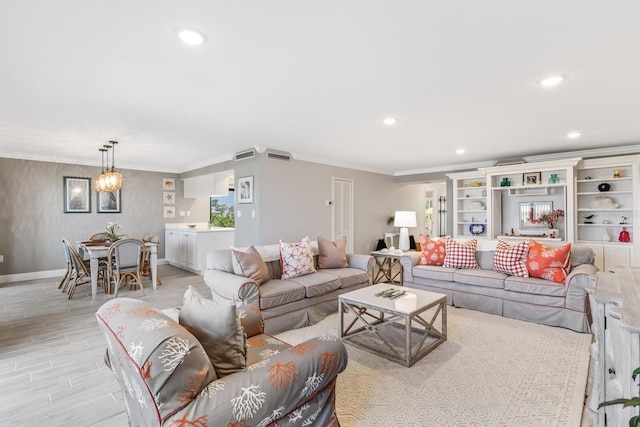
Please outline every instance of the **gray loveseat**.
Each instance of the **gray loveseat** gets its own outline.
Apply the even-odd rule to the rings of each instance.
[[[493,270],[493,259],[497,240],[478,240],[476,251],[476,259],[481,269],[454,269],[428,265],[419,265],[420,252],[407,252],[399,259],[403,269],[404,286],[445,294],[449,305],[476,310],[512,318],[571,329],[578,332],[590,332],[590,313],[586,288],[594,286],[597,269],[593,264],[595,256],[592,250],[584,245],[574,244],[571,248],[571,268],[565,284],[531,277],[526,278],[507,275]]]
[[[212,251],[206,255],[206,270],[203,275],[206,284],[210,288],[215,299],[223,298],[247,305],[257,305],[262,312],[265,324],[265,332],[271,334],[315,324],[331,313],[337,312],[339,295],[371,284],[373,270],[375,263],[370,255],[347,254],[348,268],[320,269],[315,273],[283,280],[281,271],[279,245],[255,246],[267,265],[270,279],[258,286],[254,280],[234,274],[231,249]],[[312,242],[315,263],[317,268],[318,249],[317,242]],[[237,250],[246,251],[246,247]]]

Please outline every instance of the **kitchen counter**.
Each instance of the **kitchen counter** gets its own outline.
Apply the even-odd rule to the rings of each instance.
[[[190,225],[195,225],[195,227],[189,227],[187,223],[168,223],[164,225],[166,230],[185,231],[201,233],[222,232],[232,232],[236,229],[225,227],[211,227],[206,223],[194,223]]]
[[[169,264],[200,274],[204,271],[206,264],[206,256],[208,252],[216,250],[230,248],[234,243],[234,228],[216,227],[211,227],[206,223],[193,223],[194,227],[189,227],[187,223],[173,223],[169,224],[165,224],[165,258]]]

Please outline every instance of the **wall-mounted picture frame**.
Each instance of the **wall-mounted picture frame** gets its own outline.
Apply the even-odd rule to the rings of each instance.
[[[121,213],[121,190],[110,192],[97,192],[97,213]]]
[[[171,191],[175,191],[175,178],[163,178],[163,190]]]
[[[523,173],[522,184],[525,185],[537,185],[542,183],[541,178],[541,172],[531,172],[527,173]]]
[[[163,203],[165,204],[174,205],[175,203],[175,192],[165,192],[167,191],[163,192]]]
[[[238,203],[253,203],[254,195],[254,181],[253,176],[249,176],[245,177],[240,177],[238,180]]]
[[[91,213],[91,208],[90,198],[91,192],[91,178],[75,177],[64,177],[63,187],[64,189],[64,213]]]
[[[173,206],[163,206],[163,217],[166,218],[175,218],[175,207]]]

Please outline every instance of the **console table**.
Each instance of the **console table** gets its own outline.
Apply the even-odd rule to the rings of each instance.
[[[638,396],[639,386],[631,378],[633,371],[640,366],[640,268],[616,267],[615,273],[607,272],[598,273],[595,288],[588,290],[593,320],[592,328],[596,342],[592,347],[591,355],[593,360],[592,370],[593,374],[589,406],[595,412],[600,402],[621,398],[627,398]],[[599,426],[618,426],[627,425],[631,417],[638,414],[638,408],[625,408],[621,405],[614,405],[598,409]]]
[[[374,258],[377,268],[377,272],[374,268],[373,275],[373,285],[381,282],[396,283],[403,284],[403,270],[399,260],[403,254],[401,251],[400,253],[388,251],[385,252],[381,251],[374,251],[369,254]]]

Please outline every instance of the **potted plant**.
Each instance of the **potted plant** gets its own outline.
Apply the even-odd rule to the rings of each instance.
[[[631,407],[640,406],[640,396],[636,396],[629,399],[621,398],[603,402],[599,404],[598,409],[603,407],[612,405],[621,404],[625,407]],[[640,416],[637,415],[630,418],[629,423],[629,427],[635,427],[640,426]],[[637,376],[640,375],[640,368],[636,368],[632,374],[632,378],[635,382]]]
[[[106,227],[107,233],[104,234],[109,241],[114,242],[118,240],[125,235],[121,235],[117,234],[118,229],[119,231],[120,225],[116,222],[108,222]]]

